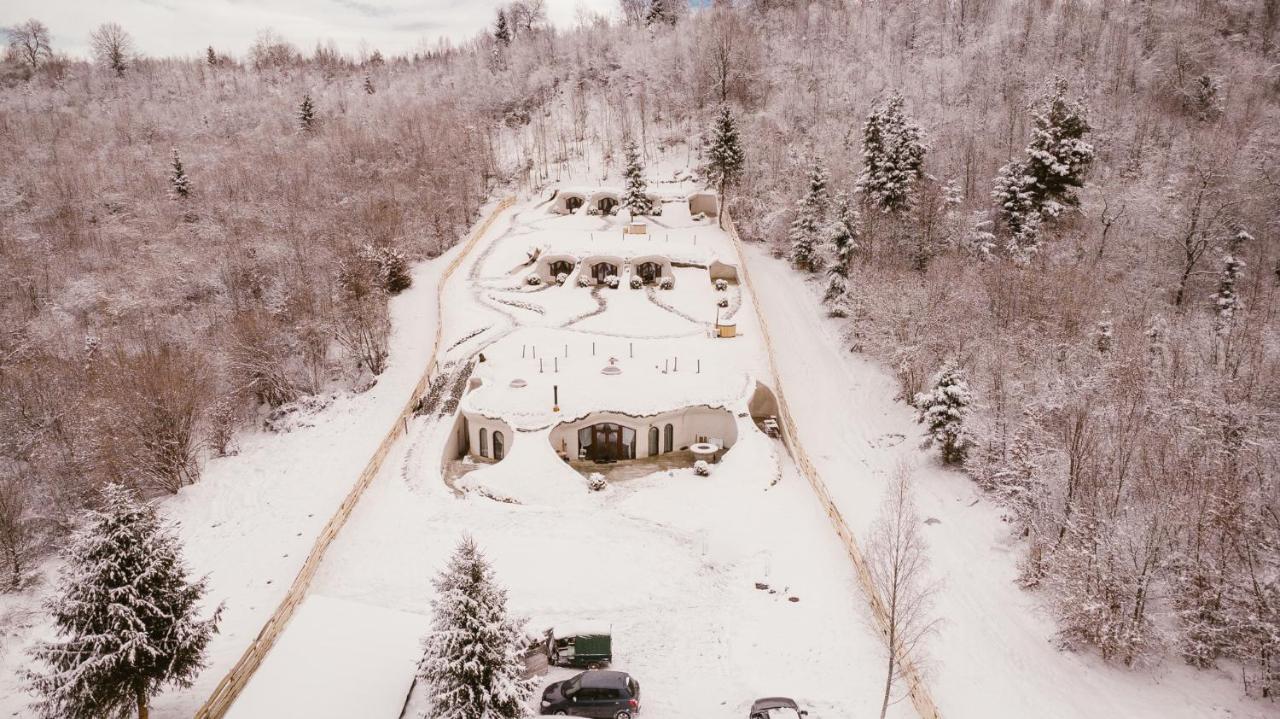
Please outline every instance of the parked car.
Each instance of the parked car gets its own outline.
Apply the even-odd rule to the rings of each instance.
[[[786,697],[768,697],[755,700],[752,705],[748,719],[796,719],[807,716],[807,711],[801,710],[795,701]]]
[[[540,713],[544,715],[561,715],[587,717],[603,719],[632,719],[640,712],[640,688],[638,682],[625,672],[602,670],[589,670],[564,681],[552,683],[544,690],[540,706]]]

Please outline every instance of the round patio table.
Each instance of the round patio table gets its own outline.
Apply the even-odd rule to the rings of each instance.
[[[718,450],[716,445],[709,443],[695,443],[688,448],[694,456],[695,460],[705,460],[709,462],[714,462],[715,455]]]

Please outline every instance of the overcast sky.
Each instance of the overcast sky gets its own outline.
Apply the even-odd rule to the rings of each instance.
[[[319,40],[333,39],[344,52],[357,53],[363,43],[388,55],[434,46],[440,36],[462,42],[493,21],[495,8],[506,3],[502,0],[0,0],[0,27],[35,17],[49,26],[56,50],[87,57],[89,33],[102,22],[117,21],[132,35],[138,52],[151,56],[198,55],[209,45],[242,57],[260,29],[270,27],[308,53]],[[545,0],[550,21],[563,27],[573,24],[578,6],[605,13],[613,13],[617,0]]]

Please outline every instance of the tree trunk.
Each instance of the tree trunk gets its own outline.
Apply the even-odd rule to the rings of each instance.
[[[885,719],[890,701],[893,678],[895,667],[895,655],[891,644],[889,653],[888,666],[880,716],[880,719]]]
[[[138,719],[149,719],[149,713],[148,698],[143,687],[140,686],[135,688],[135,692],[136,696],[138,713]]]

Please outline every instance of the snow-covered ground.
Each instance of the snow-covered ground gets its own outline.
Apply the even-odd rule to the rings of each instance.
[[[517,429],[504,460],[466,474],[463,484],[518,501],[501,503],[474,492],[457,496],[442,482],[442,457],[452,422],[416,419],[327,555],[307,603],[341,601],[344,627],[295,622],[284,633],[293,656],[306,647],[306,661],[294,661],[291,675],[274,655],[237,704],[237,716],[264,716],[280,697],[306,692],[343,694],[344,700],[385,690],[380,682],[317,684],[308,666],[328,660],[341,664],[347,651],[369,657],[385,644],[386,613],[428,614],[433,579],[464,532],[474,536],[510,592],[510,608],[538,625],[588,619],[613,625],[616,669],[629,672],[642,684],[645,717],[743,717],[752,699],[779,694],[797,697],[816,719],[869,715],[877,711],[883,656],[852,570],[818,503],[777,442],[758,432],[749,418],[739,419],[739,440],[706,479],[683,467],[611,484],[603,493],[588,492],[585,479],[558,458],[549,442],[551,382],[563,385],[561,417],[602,409],[646,412],[687,403],[712,403],[742,411],[767,361],[747,309],[738,318],[744,336],[734,340],[711,339],[707,326],[679,318],[628,287],[600,292],[608,306],[594,318],[600,331],[555,325],[554,317],[569,317],[588,289],[566,285],[522,294],[545,309],[541,314],[490,301],[492,289],[521,276],[530,243],[548,246],[582,241],[582,216],[554,217],[534,202],[515,208],[512,223],[486,240],[448,286],[444,339],[452,360],[483,350],[487,360],[477,373],[485,382],[462,402],[501,416]],[[674,204],[662,216],[673,237],[698,237],[703,260],[734,257],[728,238]],[[666,291],[662,298],[680,313],[714,315],[716,294],[704,269],[680,279],[687,292]],[[410,682],[413,673],[397,646],[381,653],[384,671]],[[599,370],[609,357],[616,357],[624,373],[602,379]],[[369,632],[351,631],[365,616],[346,607],[368,605]],[[680,372],[664,372],[666,358],[681,357]],[[335,716],[314,700],[309,716]],[[591,224],[621,225],[622,219],[591,217]],[[894,716],[910,716],[910,704],[901,704]],[[517,377],[529,383],[516,391],[508,385]],[[655,328],[652,317],[679,319]],[[532,348],[544,359],[540,375]],[[545,681],[565,677],[557,669]]]
[[[1241,697],[1238,681],[1221,672],[1196,670],[1174,661],[1153,670],[1130,670],[1102,663],[1095,655],[1060,652],[1053,643],[1054,623],[1036,594],[1019,589],[1015,581],[1021,548],[1000,519],[1000,513],[964,474],[943,469],[931,454],[918,448],[921,429],[909,407],[894,400],[898,386],[885,367],[845,350],[837,321],[825,319],[814,285],[758,247],[747,248],[748,266],[778,354],[779,369],[792,413],[811,458],[855,532],[864,533],[877,512],[886,480],[900,460],[913,465],[917,501],[922,517],[940,520],[925,526],[934,573],[943,583],[936,610],[944,625],[930,647],[931,669],[927,682],[944,717],[1080,719],[1099,717],[1148,717],[1165,719],[1256,718],[1277,716],[1277,707]]]

